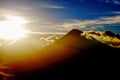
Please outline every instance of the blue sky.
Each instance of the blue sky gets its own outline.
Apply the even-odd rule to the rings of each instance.
[[[0,0],[0,21],[4,20],[3,15],[6,14],[15,15],[25,17],[29,22],[25,27],[29,30],[34,32],[55,33],[64,33],[69,31],[70,29],[75,28],[82,30],[92,30],[99,31],[110,30],[112,31],[120,34],[120,0]]]

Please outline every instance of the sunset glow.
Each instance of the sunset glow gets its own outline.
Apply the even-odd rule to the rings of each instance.
[[[27,23],[27,22],[24,18],[16,16],[5,16],[6,19],[2,21],[0,21],[0,38],[10,40],[15,40],[22,37],[26,34],[26,31],[23,26],[25,26],[23,25]]]

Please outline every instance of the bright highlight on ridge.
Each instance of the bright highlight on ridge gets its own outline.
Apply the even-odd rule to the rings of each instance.
[[[12,15],[8,16],[5,16],[6,19],[2,21],[0,21],[0,38],[10,40],[14,40],[18,39],[22,37],[26,34],[27,31],[25,30],[23,26],[25,26],[23,25],[27,23],[27,22],[24,18],[16,16],[10,16]]]

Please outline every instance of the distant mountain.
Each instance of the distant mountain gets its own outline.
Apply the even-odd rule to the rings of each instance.
[[[73,29],[64,36],[51,44],[40,50],[38,50],[29,54],[26,58],[26,56],[18,56],[22,58],[8,61],[7,65],[9,66],[16,76],[17,80],[33,80],[50,79],[48,80],[55,79],[63,79],[63,80],[67,78],[68,79],[72,78],[81,79],[85,76],[87,77],[89,76],[94,78],[94,76],[97,76],[102,77],[103,74],[109,74],[107,73],[113,74],[112,69],[113,71],[117,71],[118,68],[119,70],[120,60],[120,49],[118,48],[114,48],[95,39],[94,37],[90,36],[88,37],[91,39],[89,39],[84,36],[82,36],[83,32],[79,30],[75,29]],[[102,75],[101,76],[98,74],[102,73]],[[22,54],[22,51],[21,52]]]

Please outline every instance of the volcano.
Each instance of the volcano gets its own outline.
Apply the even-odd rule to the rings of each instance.
[[[90,39],[88,39],[84,36],[81,35],[83,32],[79,30],[75,29],[73,29],[61,38],[53,43],[40,50],[35,51],[31,53],[30,54],[29,58],[25,60],[19,60],[8,62],[7,66],[8,65],[13,73],[15,74],[16,78],[16,80],[31,80],[50,79],[48,80],[55,79],[72,79],[70,78],[82,79],[83,76],[89,76],[94,77],[94,76],[99,74],[100,73],[104,74],[109,73],[114,74],[110,71],[118,71],[116,70],[119,69],[120,61],[120,49],[118,48],[114,48],[103,43],[90,36]],[[22,51],[21,52],[22,54]],[[33,56],[34,55],[36,56]],[[110,67],[110,70],[109,69]]]

